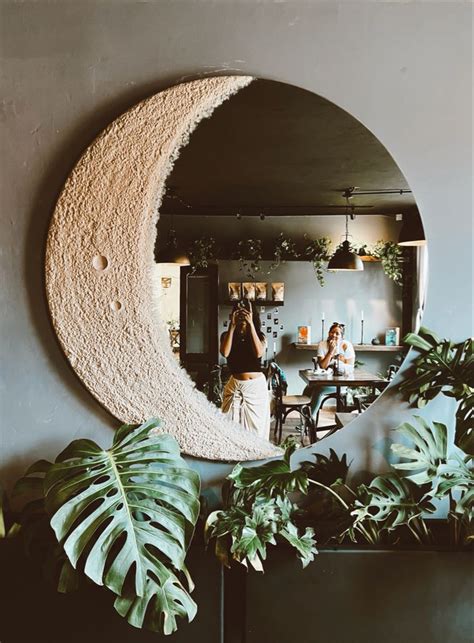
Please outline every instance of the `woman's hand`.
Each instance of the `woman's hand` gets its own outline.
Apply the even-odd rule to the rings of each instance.
[[[242,321],[243,321],[247,323],[251,326],[253,325],[253,317],[252,313],[247,309],[245,308],[240,310],[241,316]]]
[[[329,353],[331,353],[331,355],[334,355],[337,349],[338,342],[334,339],[330,339],[328,343]]]

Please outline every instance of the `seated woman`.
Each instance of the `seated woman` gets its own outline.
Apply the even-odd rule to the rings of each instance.
[[[317,361],[320,369],[337,368],[339,375],[350,372],[354,369],[355,351],[350,341],[344,339],[344,335],[345,325],[340,323],[334,322],[329,329],[327,340],[319,341],[317,352]],[[311,416],[316,419],[323,398],[327,395],[337,391],[336,387],[330,386],[323,386],[319,387],[307,387],[304,393],[311,396]]]
[[[269,439],[270,417],[270,410],[267,383],[261,368],[261,359],[266,349],[266,340],[260,326],[260,319],[255,309],[249,301],[235,303],[232,314],[229,329],[221,335],[220,352],[227,360],[231,376],[224,388],[221,410],[226,413],[230,413],[235,422],[241,423],[243,428],[256,432],[259,436],[265,439]]]

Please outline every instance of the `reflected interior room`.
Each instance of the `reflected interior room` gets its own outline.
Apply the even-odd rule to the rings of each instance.
[[[169,176],[160,210],[155,258],[154,290],[161,322],[166,326],[172,351],[198,387],[219,407],[230,371],[219,349],[220,338],[229,330],[234,303],[248,300],[258,315],[265,340],[260,369],[266,375],[272,427],[262,436],[280,444],[289,437],[305,446],[330,435],[363,413],[385,388],[404,359],[403,336],[419,327],[424,305],[427,274],[427,250],[422,224],[413,194],[397,164],[377,138],[352,116],[318,95],[290,85],[266,80],[256,80],[226,101],[196,128]],[[340,341],[352,353],[345,370],[336,359],[322,368],[319,356],[335,322],[342,330]]]

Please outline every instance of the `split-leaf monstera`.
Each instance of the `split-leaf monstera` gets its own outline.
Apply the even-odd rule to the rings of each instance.
[[[78,440],[71,443],[45,471],[43,486],[46,511],[50,518],[50,523],[72,566],[83,572],[98,585],[104,585],[116,594],[115,608],[131,625],[169,634],[176,630],[176,617],[194,618],[197,608],[181,581],[180,576],[186,577],[191,590],[193,585],[185,566],[185,557],[199,513],[199,477],[180,456],[179,447],[173,437],[153,432],[159,425],[159,420],[151,420],[138,427],[125,425],[116,432],[112,448],[106,451],[90,440]]]

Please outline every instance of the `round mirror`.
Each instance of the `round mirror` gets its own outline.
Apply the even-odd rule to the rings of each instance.
[[[357,120],[322,97],[290,85],[256,79],[225,102],[199,124],[168,177],[159,215],[153,284],[158,310],[174,356],[209,400],[245,429],[277,444],[291,436],[306,445],[323,438],[353,421],[373,403],[395,375],[403,358],[402,337],[419,325],[424,305],[427,254],[421,221],[412,193],[398,166],[382,144]]]

